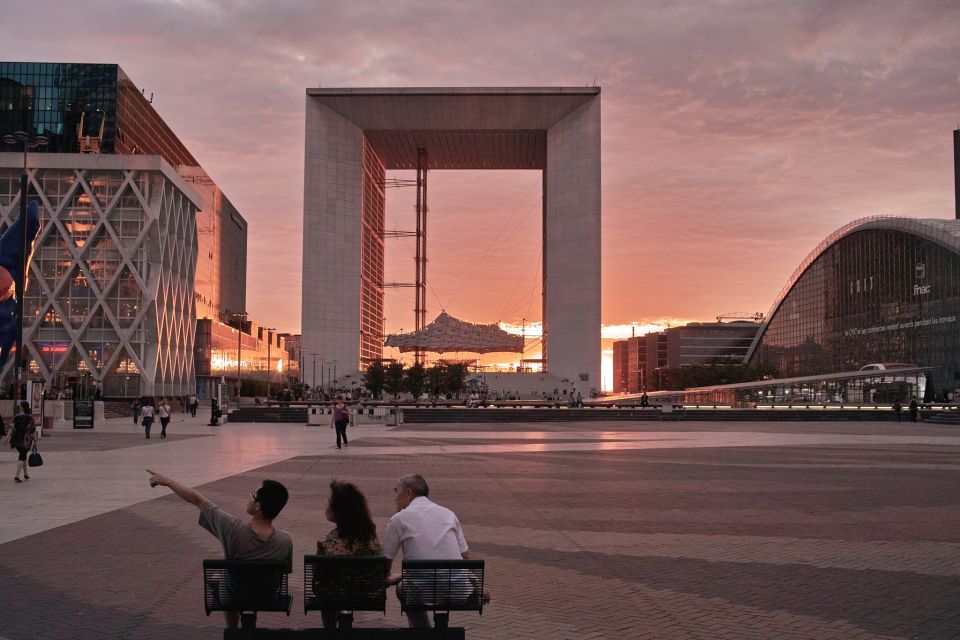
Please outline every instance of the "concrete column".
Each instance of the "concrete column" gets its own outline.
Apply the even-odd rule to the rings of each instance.
[[[585,395],[592,388],[601,388],[601,262],[600,123],[600,99],[597,95],[547,130],[547,159],[544,174],[544,276],[543,297],[545,330],[544,351],[549,372],[557,377],[564,378]]]
[[[360,128],[308,96],[306,102],[302,309],[302,345],[307,352],[318,354],[317,380],[313,380],[312,354],[306,360],[304,379],[312,386],[320,382],[320,357],[326,363],[337,361],[338,378],[358,370],[360,347],[359,325],[361,284],[360,274],[362,145],[363,133]]]

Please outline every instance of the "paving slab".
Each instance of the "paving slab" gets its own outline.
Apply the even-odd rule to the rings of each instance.
[[[311,552],[330,526],[322,517],[330,479],[348,479],[364,489],[381,532],[392,512],[392,485],[402,473],[421,472],[431,484],[431,498],[457,511],[474,557],[484,558],[494,601],[481,615],[453,614],[453,623],[467,628],[467,639],[554,638],[577,640],[600,638],[960,638],[960,433],[954,428],[851,424],[828,430],[821,424],[705,424],[671,431],[621,423],[578,425],[512,424],[493,430],[458,424],[429,429],[362,427],[351,430],[352,447],[337,451],[330,429],[292,425],[229,425],[218,429],[184,420],[175,439],[128,445],[144,435],[119,422],[84,434],[56,434],[43,444],[47,461],[24,486],[0,482],[0,588],[7,613],[0,617],[0,637],[12,638],[219,638],[222,619],[203,615],[200,560],[219,556],[218,542],[196,524],[197,510],[163,489],[149,489],[143,467],[152,466],[195,485],[224,508],[242,514],[246,494],[268,476],[286,483],[293,498],[276,523],[295,537],[295,558]],[[262,614],[260,626],[319,627],[319,615],[302,615],[302,562],[290,579],[295,602],[293,615]],[[401,626],[404,622],[392,595],[385,615],[358,614],[357,626]],[[13,455],[0,458],[0,470],[12,471]]]

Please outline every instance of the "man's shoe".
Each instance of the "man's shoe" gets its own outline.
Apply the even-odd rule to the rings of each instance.
[[[30,478],[30,476],[25,473],[24,475],[24,479],[27,480],[31,479]]]
[[[22,481],[19,477],[15,476],[15,482],[18,483],[23,483],[23,479]]]

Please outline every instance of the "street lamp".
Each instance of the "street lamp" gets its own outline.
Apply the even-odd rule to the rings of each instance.
[[[316,362],[318,354],[312,353],[313,366],[312,367],[312,387],[316,393]],[[322,371],[322,362],[321,364],[321,373]]]
[[[27,166],[28,150],[47,145],[50,141],[46,136],[33,134],[23,131],[19,131],[3,136],[3,143],[11,145],[21,144],[23,149],[23,171],[20,181],[20,220],[21,226],[20,251],[20,276],[15,283],[17,325],[15,362],[14,367],[14,398],[16,404],[23,399],[20,377],[20,372],[24,362],[23,357],[24,348],[23,337],[23,306],[27,276],[26,272],[27,264],[27,217],[28,170]]]
[[[273,332],[277,329],[273,328],[266,328],[268,339],[267,369],[267,403],[269,407],[270,397],[271,399],[271,360],[270,356],[273,337]]]
[[[228,316],[231,321],[236,322],[236,327],[238,335],[237,350],[237,384],[236,388],[237,404],[238,410],[240,406],[241,386],[241,379],[242,329],[242,324],[247,318],[248,314],[245,312],[228,312]]]

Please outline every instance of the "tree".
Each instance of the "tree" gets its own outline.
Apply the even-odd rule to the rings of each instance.
[[[459,363],[451,363],[446,366],[444,386],[447,392],[456,397],[462,392],[468,370],[467,364]]]
[[[363,383],[366,388],[374,399],[379,399],[385,386],[386,380],[386,368],[381,361],[377,360],[370,364],[363,375]]]
[[[405,383],[406,391],[410,393],[416,401],[423,393],[426,383],[426,370],[422,364],[416,363],[407,369]]]
[[[387,392],[393,396],[394,401],[398,400],[398,396],[404,389],[404,364],[395,361],[386,367],[385,376],[385,382],[384,387]]]
[[[426,370],[426,377],[427,389],[435,401],[444,389],[444,383],[446,376],[446,367],[441,364],[435,364]]]

